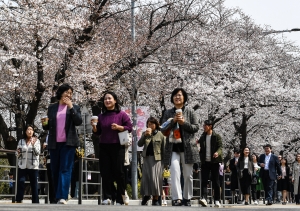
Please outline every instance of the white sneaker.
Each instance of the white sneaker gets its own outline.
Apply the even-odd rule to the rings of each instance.
[[[122,195],[123,201],[125,205],[128,205],[129,203],[129,198],[126,192],[125,191],[125,195]]]
[[[254,205],[258,205],[258,201],[256,199],[254,202]]]
[[[221,205],[219,201],[215,201],[215,206],[213,207],[220,208],[221,206]]]
[[[207,203],[206,199],[200,199],[199,202],[203,207],[207,207]]]
[[[61,199],[56,203],[59,204],[67,204],[67,201],[65,199]]]
[[[166,206],[167,206],[167,201],[165,200],[163,200],[163,204],[161,205]]]
[[[102,201],[102,205],[111,205],[111,200],[110,199],[106,199]]]

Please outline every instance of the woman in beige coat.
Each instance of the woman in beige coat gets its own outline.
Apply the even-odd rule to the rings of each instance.
[[[300,205],[300,203],[299,196],[300,196],[299,192],[299,188],[300,182],[299,184],[300,170],[300,154],[297,154],[296,157],[296,161],[293,165],[292,181],[294,185],[294,189],[295,199],[297,205]]]

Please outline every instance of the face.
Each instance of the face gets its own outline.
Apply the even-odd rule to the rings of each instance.
[[[173,101],[174,105],[183,105],[184,103],[184,97],[182,93],[182,91],[179,91],[178,93],[173,96]]]
[[[156,128],[156,125],[154,123],[150,122],[148,122],[147,127],[152,129],[153,132]]]
[[[104,103],[105,107],[109,110],[113,110],[115,108],[116,100],[114,98],[111,94],[106,94],[104,97]]]
[[[66,97],[70,99],[71,101],[73,93],[71,89],[68,90],[64,92],[63,93],[61,98],[66,98]]]
[[[298,154],[296,158],[299,163],[300,161],[300,154],[299,156]]]
[[[203,127],[205,133],[206,131],[206,133],[212,129],[212,125],[208,125],[204,124]]]
[[[28,138],[31,138],[33,136],[34,132],[34,131],[32,127],[28,127],[26,131],[26,134]]]
[[[240,157],[240,153],[236,152],[234,153],[234,157]]]
[[[278,159],[281,160],[282,158],[281,154],[280,156],[279,154]]]
[[[252,158],[253,162],[257,162],[256,156],[254,155],[252,155]]]
[[[243,152],[245,157],[247,157],[248,156],[250,152],[249,148],[245,148]]]
[[[271,152],[271,151],[270,147],[265,147],[264,149],[266,154],[272,153]]]
[[[280,163],[281,161],[281,164],[286,164],[286,160],[285,159],[281,159]]]

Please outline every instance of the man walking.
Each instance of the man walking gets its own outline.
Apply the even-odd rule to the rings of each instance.
[[[198,200],[200,204],[205,207],[207,206],[207,189],[209,177],[211,173],[211,179],[214,192],[215,207],[221,207],[220,202],[220,193],[219,170],[219,165],[222,161],[222,140],[220,136],[213,131],[213,121],[207,119],[203,124],[204,132],[201,136],[199,141],[200,145],[200,155],[201,165],[202,187],[202,199]]]
[[[236,196],[236,190],[240,189],[239,188],[238,182],[237,171],[236,167],[238,160],[240,156],[240,150],[238,149],[234,149],[234,158],[230,160],[229,166],[231,173],[231,186],[230,188],[234,196]],[[237,197],[234,200],[236,204],[238,201],[238,197]]]
[[[265,194],[265,198],[267,201],[266,205],[272,205],[272,201],[273,189],[274,183],[277,178],[277,176],[281,176],[282,172],[281,171],[279,160],[277,156],[271,153],[272,149],[272,147],[269,143],[264,146],[265,154],[260,155],[259,160],[259,164],[261,168],[259,174],[262,179],[262,180],[264,187]]]

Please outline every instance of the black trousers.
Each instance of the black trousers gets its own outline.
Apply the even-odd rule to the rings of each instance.
[[[114,180],[117,184],[117,196],[126,195],[125,194],[125,176],[123,170],[124,163],[125,159],[125,147],[119,144],[99,144],[99,164],[101,176],[102,177],[103,197],[105,199],[114,199],[113,195],[116,192],[113,190],[113,186]],[[123,201],[118,196],[115,202],[123,204]]]
[[[212,181],[212,185],[214,192],[214,199],[215,201],[220,200],[220,191],[219,172],[219,163],[216,163],[206,162],[201,165],[202,189],[202,194],[203,198],[207,199],[207,189],[209,177],[209,175],[211,175],[210,180]]]

